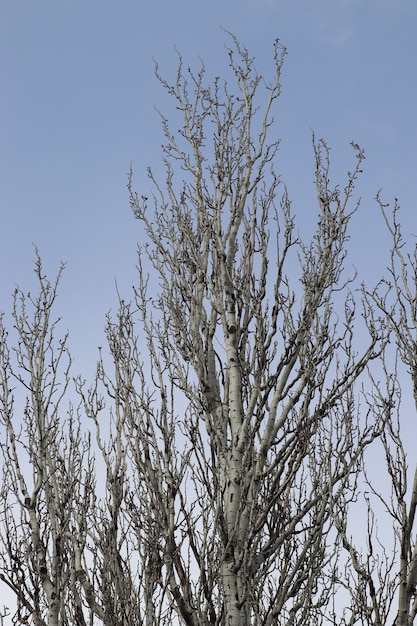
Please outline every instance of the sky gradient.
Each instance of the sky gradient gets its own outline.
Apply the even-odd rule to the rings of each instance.
[[[363,203],[352,224],[349,262],[373,282],[382,275],[389,260],[389,239],[374,198],[380,188],[386,202],[399,198],[404,234],[411,242],[417,233],[417,2],[413,0],[179,0],[151,0],[0,0],[0,219],[0,308],[9,317],[16,283],[27,292],[33,288],[34,245],[38,246],[48,275],[53,279],[61,261],[66,262],[57,309],[63,318],[63,330],[69,329],[74,372],[92,379],[99,345],[103,344],[106,311],[117,308],[116,281],[120,293],[129,300],[135,279],[136,245],[143,240],[140,224],[135,222],[129,206],[126,177],[132,162],[135,188],[140,195],[149,191],[146,167],[163,172],[160,164],[162,135],[156,107],[169,117],[173,106],[154,76],[154,58],[167,80],[175,78],[178,48],[186,63],[196,68],[203,58],[209,74],[221,76],[227,68],[227,36],[222,27],[234,33],[255,57],[259,72],[267,77],[272,67],[273,40],[278,37],[288,51],[282,76],[282,95],[273,113],[276,121],[271,137],[282,140],[276,168],[286,183],[300,228],[315,217],[314,169],[311,134],[325,138],[331,148],[333,181],[345,183],[344,174],[354,164],[354,153],[349,144],[352,140],[364,147],[367,159],[356,190]]]
[[[277,36],[288,51],[282,77],[282,95],[274,113],[276,123],[272,135],[282,139],[277,168],[286,183],[300,224],[315,214],[311,131],[326,139],[332,150],[334,180],[344,183],[343,173],[354,163],[349,141],[359,142],[368,156],[358,190],[363,205],[353,224],[351,261],[381,274],[387,261],[384,256],[388,240],[373,197],[381,187],[388,202],[395,196],[400,199],[405,233],[417,231],[413,221],[416,209],[417,105],[417,5],[414,0],[294,0],[227,0],[210,2],[157,0],[153,2],[94,0],[2,0],[0,11],[0,59],[2,92],[0,96],[0,205],[1,223],[0,258],[0,310],[9,311],[15,283],[26,289],[32,284],[33,243],[39,247],[48,274],[53,277],[60,261],[68,263],[61,285],[59,305],[70,333],[76,368],[95,365],[96,348],[102,341],[104,313],[116,304],[115,280],[126,297],[135,279],[136,243],[141,240],[140,226],[131,215],[126,187],[127,173],[132,161],[137,192],[148,191],[146,167],[160,168],[161,129],[156,107],[169,116],[173,106],[153,75],[153,59],[158,61],[164,77],[174,78],[177,60],[175,46],[194,68],[202,57],[209,73],[222,75],[227,67],[227,36],[221,27],[234,32],[254,56],[260,73],[271,71],[272,43]]]

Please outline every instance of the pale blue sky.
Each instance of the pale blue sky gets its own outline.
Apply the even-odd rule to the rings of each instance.
[[[226,37],[220,26],[233,31],[256,57],[260,73],[271,68],[272,41],[277,36],[289,50],[283,73],[283,93],[275,113],[277,123],[274,133],[283,140],[277,168],[287,182],[301,224],[315,210],[311,140],[311,129],[326,139],[331,147],[335,174],[340,174],[353,164],[349,143],[352,139],[364,146],[367,156],[364,175],[358,189],[364,200],[352,242],[352,255],[358,264],[365,251],[378,269],[377,252],[386,248],[382,224],[372,198],[381,186],[386,198],[400,197],[406,229],[413,231],[417,196],[416,168],[417,144],[417,2],[410,0],[228,0],[205,2],[190,0],[141,2],[128,0],[0,0],[0,60],[2,88],[0,98],[0,201],[1,223],[0,266],[0,308],[7,311],[15,282],[26,288],[32,281],[33,242],[38,245],[51,276],[61,259],[68,262],[59,298],[66,326],[70,328],[77,369],[82,370],[85,359],[94,364],[104,322],[104,313],[115,304],[115,277],[125,294],[134,280],[137,241],[141,239],[140,225],[131,216],[126,187],[126,174],[133,161],[137,191],[147,188],[146,166],[159,167],[161,135],[155,104],[169,115],[171,104],[153,76],[153,58],[157,59],[165,76],[173,76],[176,65],[175,44],[189,63],[197,65],[200,54],[210,72],[221,75],[227,66]]]
[[[33,286],[33,242],[39,246],[48,273],[53,277],[60,260],[68,262],[62,281],[58,308],[63,317],[63,327],[70,329],[75,371],[92,376],[99,343],[103,344],[104,314],[116,304],[115,279],[126,298],[135,279],[136,243],[142,239],[140,227],[131,214],[126,186],[128,169],[132,160],[138,193],[148,189],[146,167],[151,164],[158,172],[162,137],[155,105],[169,116],[171,104],[153,76],[153,58],[157,59],[166,78],[174,76],[176,64],[175,44],[188,64],[197,65],[200,54],[210,73],[221,75],[227,65],[225,28],[234,32],[255,56],[261,74],[271,68],[272,43],[277,36],[289,50],[284,69],[282,96],[275,112],[277,124],[274,133],[283,140],[277,166],[286,181],[300,227],[315,214],[311,128],[331,145],[336,181],[354,163],[349,143],[352,139],[365,148],[367,159],[358,189],[364,203],[353,224],[350,260],[374,278],[382,274],[388,261],[387,237],[373,197],[382,186],[385,199],[400,198],[405,233],[417,233],[417,1],[409,0],[176,0],[0,0],[0,309],[10,312],[12,292],[16,283],[28,290]]]

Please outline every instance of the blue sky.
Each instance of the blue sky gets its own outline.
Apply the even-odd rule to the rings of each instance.
[[[275,134],[283,140],[277,166],[287,184],[300,224],[315,212],[311,130],[327,139],[332,151],[335,180],[343,181],[342,175],[354,161],[348,142],[355,140],[365,148],[367,159],[358,190],[364,203],[356,219],[351,251],[352,262],[374,267],[378,276],[384,269],[387,238],[373,198],[381,186],[387,199],[400,198],[405,232],[413,231],[416,206],[417,108],[417,3],[413,0],[232,0],[205,2],[187,0],[142,2],[126,0],[0,0],[0,65],[2,90],[0,97],[0,268],[0,308],[8,312],[15,283],[26,289],[32,282],[33,243],[39,246],[48,273],[52,276],[61,259],[68,264],[62,281],[60,301],[66,327],[70,329],[76,369],[95,364],[97,344],[101,344],[105,312],[116,304],[115,279],[125,295],[135,279],[136,243],[141,240],[140,226],[131,215],[126,187],[126,174],[132,161],[138,193],[147,188],[146,167],[151,164],[158,172],[162,137],[155,105],[169,115],[172,105],[153,76],[153,59],[157,59],[165,76],[174,77],[177,45],[187,63],[198,65],[198,56],[204,59],[208,72],[221,75],[227,66],[227,37],[221,26],[234,32],[256,57],[260,73],[269,74],[273,41],[277,36],[288,49],[283,75],[282,96],[275,112]]]
[[[166,78],[175,76],[177,46],[187,63],[197,66],[199,56],[204,59],[209,73],[221,75],[227,65],[226,36],[221,26],[235,33],[256,58],[260,73],[269,74],[273,41],[277,36],[289,51],[284,67],[282,96],[275,112],[276,124],[274,131],[282,140],[277,166],[287,184],[299,225],[314,217],[313,159],[311,145],[311,130],[327,140],[332,149],[334,178],[343,184],[343,173],[354,163],[349,141],[354,140],[366,150],[367,160],[357,190],[363,201],[353,225],[349,260],[373,279],[381,275],[388,262],[388,238],[373,198],[380,187],[387,201],[400,198],[405,235],[417,234],[417,1],[413,0],[181,0],[148,0],[0,0],[0,293],[0,309],[10,313],[12,292],[16,283],[27,291],[33,287],[33,243],[39,247],[48,274],[53,277],[61,260],[68,263],[62,280],[58,310],[63,316],[63,327],[70,330],[75,371],[91,377],[97,357],[97,346],[103,344],[104,313],[116,305],[115,279],[126,298],[135,279],[136,243],[143,239],[140,227],[131,214],[126,186],[128,169],[132,161],[138,193],[148,190],[146,166],[159,170],[162,137],[155,105],[169,116],[172,105],[153,76],[153,59],[157,59]]]

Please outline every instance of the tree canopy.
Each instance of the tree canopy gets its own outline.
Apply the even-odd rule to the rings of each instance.
[[[362,148],[352,141],[353,164],[343,181],[333,182],[329,149],[325,140],[312,137],[316,194],[316,228],[310,240],[301,238],[289,193],[276,168],[278,148],[273,112],[281,87],[281,73],[286,51],[277,40],[273,47],[274,73],[267,80],[259,74],[247,49],[231,34],[228,61],[232,80],[207,79],[204,65],[194,72],[179,55],[178,72],[171,83],[156,69],[156,77],[173,99],[175,124],[162,113],[164,178],[148,170],[148,187],[137,194],[132,170],[127,183],[132,211],[146,237],[138,248],[138,271],[131,298],[120,296],[118,314],[106,318],[107,347],[99,351],[95,381],[86,381],[72,370],[72,359],[53,311],[63,266],[53,282],[44,275],[39,251],[34,264],[40,290],[34,296],[16,288],[13,311],[15,341],[10,339],[2,316],[0,327],[0,416],[3,469],[0,497],[0,580],[17,596],[15,621],[40,626],[88,625],[120,626],[185,624],[191,626],[392,624],[410,626],[415,621],[417,569],[414,522],[417,499],[417,477],[411,487],[407,456],[401,435],[403,374],[407,371],[417,402],[416,319],[417,252],[408,253],[400,230],[398,201],[391,208],[376,196],[392,240],[392,251],[377,286],[364,284],[346,262],[352,221],[360,205],[353,192],[365,158]],[[388,548],[380,539],[377,515],[381,510],[391,530]],[[377,458],[388,489],[382,489],[370,464]]]

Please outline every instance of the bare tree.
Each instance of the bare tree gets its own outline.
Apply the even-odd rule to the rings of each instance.
[[[39,283],[39,294],[34,296],[15,289],[13,315],[16,342],[10,350],[8,336],[1,317],[0,324],[0,366],[1,448],[3,459],[3,474],[1,488],[0,578],[17,596],[17,621],[38,626],[53,626],[86,623],[77,619],[77,608],[82,616],[80,588],[75,579],[76,558],[70,538],[76,532],[78,545],[85,541],[88,520],[75,524],[88,514],[94,491],[93,462],[90,453],[90,441],[81,431],[80,420],[71,405],[64,410],[61,405],[69,384],[71,359],[67,349],[67,334],[62,339],[56,336],[58,321],[51,318],[58,283],[63,267],[61,267],[56,283],[51,284],[44,275],[39,255],[36,250],[35,272]]]
[[[348,531],[348,515],[354,510],[370,444],[383,442],[390,472],[397,477],[403,472],[401,445],[391,419],[396,390],[384,351],[397,313],[385,306],[382,292],[371,291],[355,302],[354,273],[349,274],[346,261],[350,222],[358,207],[352,196],[365,154],[354,142],[355,161],[343,185],[332,185],[328,146],[313,136],[317,206],[316,226],[310,240],[300,238],[287,191],[275,170],[279,142],[273,138],[273,109],[280,94],[280,79],[285,50],[275,41],[273,78],[268,83],[258,73],[248,52],[232,35],[229,56],[230,81],[207,80],[204,65],[195,73],[180,58],[175,82],[164,80],[156,66],[156,77],[174,100],[179,122],[163,116],[165,178],[161,182],[149,168],[149,189],[136,195],[130,173],[129,190],[132,208],[146,238],[138,252],[138,278],[131,303],[120,298],[118,314],[107,318],[108,351],[100,351],[96,380],[90,386],[78,377],[74,384],[80,404],[63,416],[61,405],[71,377],[65,339],[56,340],[56,325],[50,317],[57,289],[44,278],[39,258],[36,267],[41,293],[36,299],[16,291],[14,316],[18,337],[13,365],[5,328],[1,325],[2,424],[5,430],[1,523],[3,527],[1,577],[17,595],[20,615],[35,625],[100,624],[108,626],[185,624],[189,626],[304,625],[384,623],[395,589],[394,558],[373,571],[355,548]],[[25,388],[27,397],[23,420],[16,417],[12,378]],[[95,429],[95,446],[103,473],[102,487],[95,475],[93,445],[81,416]],[[360,400],[369,386],[381,410],[363,410]],[[410,606],[414,576],[408,566],[406,587],[399,606]],[[386,372],[388,396],[373,382],[381,369]],[[334,603],[347,588],[351,596],[345,611]],[[414,554],[410,534],[404,544],[405,560]],[[385,601],[374,582],[379,576],[389,593]],[[414,510],[412,506],[406,515],[410,529]],[[374,537],[370,510],[368,538]]]
[[[417,612],[417,547],[415,537],[415,521],[417,502],[417,465],[409,465],[403,428],[411,411],[406,393],[409,386],[417,410],[417,245],[409,254],[398,219],[399,207],[397,198],[392,210],[382,200],[379,193],[376,198],[392,240],[391,256],[387,275],[373,291],[363,288],[364,296],[374,310],[370,323],[381,315],[392,340],[381,355],[379,377],[368,373],[372,386],[368,386],[367,403],[372,415],[384,416],[385,427],[381,435],[383,455],[379,468],[380,474],[385,460],[386,472],[382,481],[377,482],[365,463],[364,472],[366,490],[365,494],[368,523],[365,547],[358,539],[356,543],[347,535],[348,515],[346,511],[335,520],[350,558],[351,569],[356,575],[356,583],[350,586],[354,592],[352,617],[349,623],[354,624],[353,615],[361,617],[363,623],[375,626],[381,626],[390,622],[397,626],[410,626],[415,623]],[[383,523],[377,524],[378,510],[384,517],[385,525],[394,530],[387,541],[380,538]],[[384,489],[382,483],[388,484],[390,489]]]
[[[417,463],[414,467],[414,474],[411,481],[411,491],[409,487],[410,477],[405,447],[401,435],[400,403],[402,386],[397,376],[395,380],[396,392],[396,402],[392,401],[389,408],[397,411],[397,419],[389,422],[390,426],[383,439],[388,471],[392,484],[394,504],[389,509],[397,529],[400,561],[399,574],[399,591],[398,614],[395,626],[411,626],[417,614],[417,544],[415,538],[415,521],[417,502]],[[405,368],[411,380],[415,409],[417,408],[417,245],[412,254],[403,252],[405,244],[398,219],[399,206],[397,199],[390,218],[378,193],[377,199],[393,241],[391,256],[390,279],[387,283],[388,291],[393,292],[395,305],[390,309],[386,306],[386,298],[376,299],[378,307],[386,316],[392,328],[396,343],[398,359]]]
[[[314,140],[319,221],[311,243],[303,243],[298,236],[287,193],[273,167],[279,142],[266,140],[272,124],[272,108],[280,93],[280,73],[285,52],[277,41],[274,48],[275,74],[270,83],[263,82],[246,50],[234,39],[229,59],[236,90],[216,78],[212,85],[206,84],[204,66],[196,75],[180,60],[175,84],[165,81],[156,67],[157,77],[175,101],[182,118],[179,131],[173,132],[163,115],[165,179],[162,185],[149,169],[153,200],[135,194],[130,183],[132,209],[146,230],[147,244],[139,253],[139,283],[135,300],[150,358],[145,369],[138,355],[135,333],[125,337],[125,348],[117,342],[112,352],[120,382],[110,395],[124,403],[125,429],[133,467],[146,499],[154,553],[149,558],[158,565],[158,585],[185,624],[228,624],[317,623],[330,598],[337,551],[332,545],[332,507],[348,498],[366,446],[380,434],[385,420],[359,420],[355,406],[355,384],[369,363],[379,355],[384,344],[383,325],[373,324],[366,348],[358,354],[353,342],[356,307],[350,287],[351,279],[343,276],[348,224],[356,208],[350,206],[354,185],[364,156],[355,143],[356,164],[342,189],[330,186],[329,151],[323,140]],[[159,291],[146,284],[145,267],[158,276]],[[117,327],[128,311],[123,306]],[[343,316],[333,310],[337,302]]]

